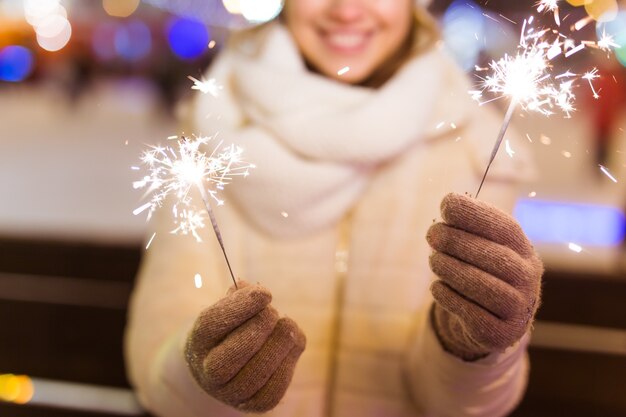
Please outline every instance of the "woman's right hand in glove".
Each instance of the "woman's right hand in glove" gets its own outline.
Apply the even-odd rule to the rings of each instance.
[[[268,411],[276,406],[286,391],[291,381],[296,363],[306,345],[306,338],[295,322],[287,317],[279,318],[279,314],[270,304],[272,296],[268,290],[258,285],[252,285],[240,280],[237,289],[231,288],[227,296],[203,311],[196,320],[185,346],[186,361],[197,383],[211,396],[242,411],[259,413]]]

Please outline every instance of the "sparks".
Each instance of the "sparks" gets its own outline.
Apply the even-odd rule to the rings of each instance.
[[[617,183],[618,182],[616,178],[609,172],[607,168],[602,165],[599,165],[600,169],[609,179],[615,183]]]
[[[599,49],[609,52],[612,50],[610,49],[616,49],[620,48],[620,45],[616,43],[613,36],[609,34],[606,33],[605,29],[603,29],[603,32],[600,38],[597,42],[596,44]]]
[[[553,11],[558,9],[558,6],[559,0],[540,0],[536,3],[537,9],[537,11],[540,13],[544,11]]]
[[[585,73],[582,77],[583,79],[587,80],[591,89],[593,93],[593,96],[596,100],[600,97],[598,93],[595,89],[593,85],[593,80],[599,78],[598,72],[597,68],[594,68],[594,69]]]
[[[559,0],[539,0],[536,4],[537,8],[537,12],[541,13],[545,11],[546,12],[553,12],[554,16],[555,22],[559,27],[560,25],[559,5],[558,7]]]
[[[574,73],[567,72],[552,78],[550,60],[562,53],[563,43],[558,38],[551,42],[544,39],[547,30],[537,31],[527,25],[529,21],[525,21],[518,53],[514,56],[506,55],[502,58],[489,64],[490,75],[482,77],[481,89],[469,91],[473,98],[482,104],[503,97],[507,97],[519,104],[524,111],[535,111],[545,115],[553,114],[556,107],[569,116],[574,109],[573,102],[575,97],[572,91]],[[494,94],[496,98],[483,102],[483,96],[486,91]]]
[[[151,237],[148,241],[145,248],[147,251],[151,245],[156,235],[156,232],[154,232]]]
[[[223,89],[223,86],[217,84],[216,80],[213,78],[206,80],[199,80],[191,76],[187,78],[194,82],[194,84],[190,89],[198,90],[204,94],[210,94],[214,97],[218,97],[219,91]]]
[[[511,148],[510,141],[507,139],[505,142],[505,149],[507,154],[512,158],[515,153],[515,151]]]
[[[478,89],[469,91],[472,98],[482,104],[503,98],[508,98],[510,102],[501,128],[476,195],[478,196],[490,167],[502,142],[517,106],[526,111],[533,111],[548,116],[559,110],[568,118],[575,109],[574,104],[575,95],[572,90],[575,81],[581,78],[587,80],[595,97],[599,97],[592,81],[598,77],[596,68],[586,73],[582,77],[568,70],[560,74],[552,74],[553,67],[551,63],[553,59],[562,55],[566,58],[585,48],[585,43],[577,44],[556,30],[550,29],[539,29],[532,26],[534,15],[523,21],[517,53],[513,55],[506,54],[498,60],[493,60],[487,68],[476,67],[477,73],[488,71],[488,75],[480,76],[481,82]],[[537,3],[538,11],[549,10],[558,11],[558,1],[541,1]],[[485,93],[490,93],[494,98],[484,99]]]
[[[247,176],[252,165],[241,160],[242,149],[233,145],[223,146],[219,142],[209,156],[202,150],[213,137],[198,137],[190,138],[183,137],[176,139],[176,146],[153,146],[142,155],[142,161],[149,171],[141,180],[133,182],[134,188],[146,188],[151,197],[149,202],[135,210],[134,215],[148,210],[148,220],[155,211],[163,206],[168,197],[173,196],[172,212],[176,226],[171,232],[192,236],[198,241],[202,241],[198,231],[205,227],[204,212],[195,205],[190,192],[195,188],[200,194],[205,211],[209,216],[216,237],[220,245],[232,279],[237,288],[236,281],[225,250],[222,237],[211,207],[209,199],[213,199],[218,206],[224,203],[218,196],[219,192],[237,176]]]
[[[180,137],[173,146],[153,146],[143,154],[141,160],[148,170],[148,175],[133,183],[134,189],[145,188],[152,196],[150,200],[132,212],[136,215],[148,210],[148,220],[158,208],[162,207],[167,197],[173,195],[175,199],[172,210],[176,227],[173,233],[190,234],[200,241],[197,231],[204,227],[204,215],[193,203],[190,193],[192,188],[197,188],[203,197],[208,195],[218,206],[224,203],[219,197],[219,192],[236,176],[247,176],[252,165],[241,160],[243,150],[233,145],[220,148],[220,143],[209,156],[201,150],[213,138],[207,137],[198,137],[192,138]]]

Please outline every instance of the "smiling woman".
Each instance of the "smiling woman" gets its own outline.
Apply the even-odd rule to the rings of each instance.
[[[350,2],[346,1],[339,2],[328,0],[314,2],[300,1],[288,1],[285,6],[284,19],[303,56],[312,68],[329,77],[353,84],[363,83],[377,72],[385,69],[384,62],[391,60],[392,63],[404,59],[408,51],[414,21],[412,13],[414,0]],[[338,71],[347,66],[350,70],[340,75]]]
[[[287,0],[280,19],[234,34],[203,78],[223,86],[218,95],[204,94],[190,107],[188,131],[207,136],[217,132],[226,145],[237,144],[256,168],[246,180],[234,182],[223,193],[229,203],[215,211],[233,269],[244,279],[229,289],[228,272],[214,238],[200,234],[201,243],[171,236],[171,223],[156,212],[151,233],[159,232],[144,258],[130,310],[126,344],[130,377],[146,408],[159,416],[234,416],[254,412],[276,417],[392,417],[447,416],[504,417],[521,399],[526,382],[528,332],[538,305],[541,264],[515,219],[491,204],[511,210],[516,186],[529,172],[522,144],[516,145],[516,164],[499,162],[482,197],[492,205],[459,194],[477,185],[484,156],[500,120],[493,113],[470,102],[467,79],[440,47],[433,18],[412,0]],[[201,275],[203,286],[185,285]],[[442,216],[445,222],[432,226],[432,219]]]

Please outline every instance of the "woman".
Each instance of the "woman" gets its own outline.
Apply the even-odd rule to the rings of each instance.
[[[221,139],[239,144],[257,167],[249,178],[235,182],[224,191],[227,204],[215,210],[235,274],[248,280],[227,291],[228,271],[215,240],[206,229],[202,244],[167,233],[173,228],[167,216],[155,221],[157,236],[143,262],[132,304],[127,339],[129,374],[145,407],[160,416],[237,416],[249,413],[294,417],[367,416],[504,416],[516,406],[526,386],[526,337],[538,304],[542,266],[515,219],[491,205],[456,193],[475,190],[500,122],[497,116],[469,101],[467,79],[440,50],[434,25],[422,7],[409,0],[288,0],[280,20],[234,36],[208,73],[225,87],[219,98],[201,97],[194,109],[195,134],[219,133]],[[496,162],[480,198],[511,211],[517,182],[528,173],[519,148],[515,158]],[[197,290],[190,283],[197,272],[204,276],[204,286]]]

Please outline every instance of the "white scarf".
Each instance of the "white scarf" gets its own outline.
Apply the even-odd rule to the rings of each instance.
[[[195,110],[196,123],[205,135],[218,130],[221,140],[235,143],[244,149],[244,158],[257,166],[248,178],[235,180],[226,190],[227,204],[236,204],[254,224],[271,235],[284,237],[302,235],[336,223],[351,208],[367,186],[369,178],[379,165],[396,157],[419,142],[443,131],[435,129],[442,108],[448,116],[447,121],[462,124],[467,112],[467,88],[462,82],[453,89],[466,89],[451,99],[444,91],[449,91],[450,71],[454,66],[441,50],[435,48],[410,60],[383,87],[372,89],[344,84],[308,71],[290,35],[282,25],[274,23],[237,39],[223,51],[208,74],[224,87],[217,99],[205,94],[197,103]]]

